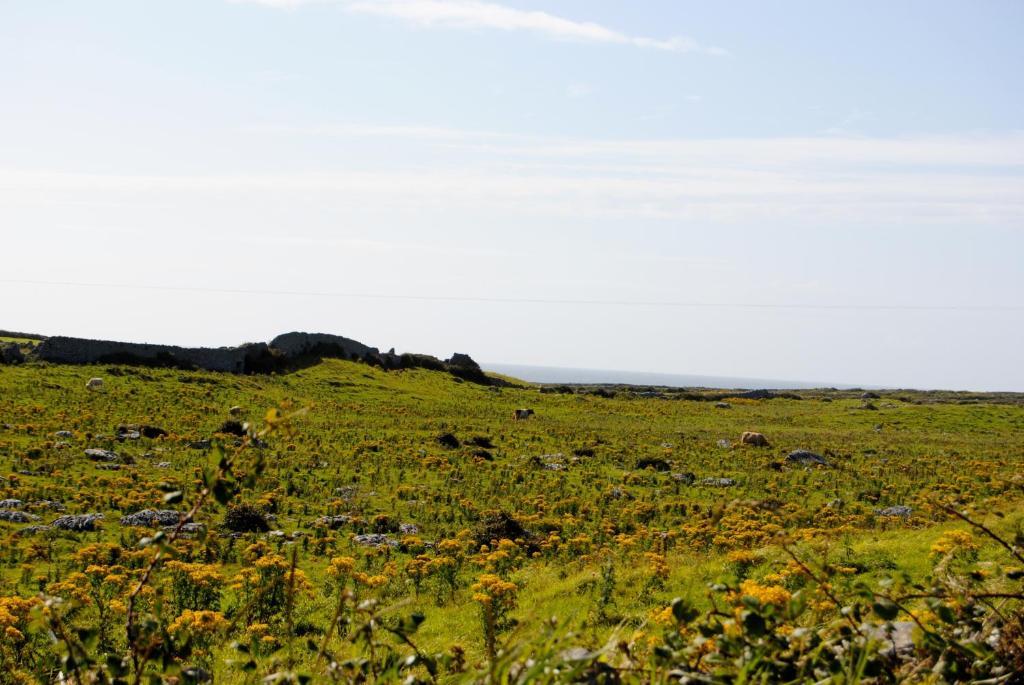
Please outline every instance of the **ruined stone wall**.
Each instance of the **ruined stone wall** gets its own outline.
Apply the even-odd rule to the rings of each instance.
[[[181,368],[191,368],[238,373],[245,373],[247,359],[259,355],[265,344],[218,348],[186,348],[174,346],[85,339],[60,336],[54,336],[40,343],[35,354],[38,359],[51,362],[73,364],[110,363],[132,363],[155,366],[165,366]]]
[[[397,354],[393,349],[385,353],[354,340],[330,334],[293,332],[278,336],[269,343],[250,343],[235,347],[207,348],[187,348],[175,346],[85,339],[62,336],[50,337],[39,344],[30,356],[41,361],[69,364],[131,364],[238,373],[266,373],[296,369],[324,358],[335,358],[366,363],[386,369],[421,368],[447,372],[466,380],[487,385],[495,384],[468,355],[456,354],[445,362],[429,355]]]

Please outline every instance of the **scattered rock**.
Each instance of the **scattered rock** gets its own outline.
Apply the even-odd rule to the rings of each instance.
[[[153,528],[171,526],[176,526],[184,514],[177,511],[169,510],[156,510],[146,509],[125,516],[120,519],[121,525],[135,527],[148,527]]]
[[[726,439],[719,439],[717,442],[718,447],[725,449],[731,449],[731,443]]]
[[[205,530],[205,526],[202,524],[193,522],[189,522],[181,525],[179,530],[179,534],[184,537],[194,537],[200,534]],[[163,527],[165,531],[170,532],[177,528],[177,524]]]
[[[859,409],[865,410],[872,411],[877,411],[878,407],[872,403],[865,401]]]
[[[595,456],[595,450],[592,448],[577,448],[572,451],[574,455],[581,458],[585,457],[590,458]]]
[[[693,484],[696,480],[696,475],[691,472],[675,472],[671,474],[672,479],[676,481],[684,484],[689,485]]]
[[[828,464],[824,457],[810,451],[802,449],[798,449],[790,453],[786,458],[786,462],[797,463],[807,465],[818,465],[827,466]]]
[[[702,485],[713,487],[731,487],[736,485],[736,481],[734,479],[722,477],[716,478],[705,478],[700,481],[701,486]]]
[[[141,432],[137,430],[128,428],[123,426],[119,426],[116,433],[116,438],[118,441],[133,440],[137,440],[141,438]]]
[[[866,391],[860,395],[861,400],[880,399],[880,395],[874,392]]]
[[[74,434],[70,431],[64,430],[59,430],[54,433],[54,436],[58,438],[69,439],[73,438]]]
[[[905,505],[897,505],[875,510],[876,515],[887,517],[909,517],[912,513],[912,508]]]
[[[84,454],[89,460],[100,462],[117,462],[119,459],[118,454],[110,450],[95,448],[89,448],[84,450]]]
[[[192,449],[206,450],[210,449],[211,445],[211,441],[208,439],[201,439],[203,440],[194,441],[190,442],[188,446]]]
[[[40,500],[29,503],[29,507],[35,509],[45,509],[51,511],[62,512],[66,510],[66,506],[61,502],[49,500]]]
[[[14,523],[27,523],[39,520],[39,516],[33,515],[22,511],[6,509],[0,509],[0,521],[4,521]]]
[[[369,533],[356,535],[352,538],[355,543],[361,545],[378,547],[382,546],[399,547],[399,542],[389,535],[377,533]]]
[[[75,532],[91,532],[97,530],[100,522],[103,518],[103,514],[86,514],[82,515],[70,515],[62,516],[56,519],[50,524],[53,528]]]
[[[880,651],[883,656],[890,657],[908,654],[914,652],[913,632],[916,627],[914,621],[895,621],[882,625],[868,626],[868,637],[887,643]]]
[[[490,438],[482,436],[476,436],[469,440],[467,444],[485,449],[494,449],[495,447]]]
[[[445,433],[437,437],[437,442],[442,446],[449,449],[454,449],[459,448],[461,444],[457,437],[451,433]]]
[[[731,409],[732,405],[728,402],[723,401],[715,402],[715,408],[720,409]]]
[[[757,447],[769,447],[770,445],[768,441],[764,435],[760,433],[751,431],[746,431],[741,434],[740,443]]]
[[[235,406],[230,407],[228,411],[230,415],[234,416],[238,416],[242,414],[243,410],[240,406],[235,405]]]
[[[474,450],[473,455],[474,457],[488,461],[493,461],[494,459],[492,453],[484,449]]]
[[[16,530],[14,534],[19,536],[30,535],[51,530],[51,527],[47,525],[32,525]]]
[[[411,523],[401,523],[399,526],[399,532],[404,535],[417,535],[420,531],[418,525]]]
[[[351,523],[353,519],[351,516],[345,515],[336,515],[332,516],[323,516],[316,520],[316,525],[334,530],[335,530]]]
[[[21,509],[24,507],[24,503],[18,499],[4,499],[0,501],[0,509]]]

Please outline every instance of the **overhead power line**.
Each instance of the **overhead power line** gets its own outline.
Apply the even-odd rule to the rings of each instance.
[[[781,303],[639,300],[460,296],[399,294],[228,288],[135,284],[16,279],[0,279],[0,283],[25,285],[128,290],[139,290],[217,294],[390,300],[480,303],[595,306],[687,308],[704,309],[749,309],[883,311],[1001,312],[1024,311],[1024,305],[987,304],[983,305],[887,304],[827,304]]]

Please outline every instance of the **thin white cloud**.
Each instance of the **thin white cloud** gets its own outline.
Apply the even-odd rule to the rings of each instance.
[[[713,55],[725,55],[729,53],[723,48],[703,45],[690,37],[676,36],[662,39],[628,34],[594,22],[572,20],[541,11],[520,9],[496,3],[477,0],[334,0],[351,12],[399,19],[425,28],[464,29],[487,29],[536,33],[553,39],[593,43],[628,45],[640,48],[680,53],[701,53]],[[231,0],[235,2],[247,2],[281,8],[295,8],[305,4],[324,3],[332,0]]]
[[[472,216],[588,217],[608,219],[646,218],[703,222],[779,221],[816,226],[909,223],[916,225],[1024,225],[1024,136],[874,140],[823,138],[756,140],[565,141],[494,137],[482,143],[487,133],[470,133],[418,127],[328,128],[329,135],[369,136],[369,141],[391,135],[403,141],[402,155],[386,168],[329,167],[297,173],[258,174],[214,173],[199,175],[103,175],[0,169],[0,209],[108,199],[142,203],[167,202],[236,205],[310,203],[340,211],[467,213]],[[430,147],[440,141],[449,149],[464,148],[458,155],[439,154],[435,148],[414,151],[418,136]],[[380,149],[397,149],[392,141],[380,140]]]

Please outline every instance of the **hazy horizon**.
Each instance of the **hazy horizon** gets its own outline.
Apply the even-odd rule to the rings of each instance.
[[[233,0],[36,2],[15,0],[0,7],[0,90],[0,292],[3,326],[42,333],[190,345],[227,345],[296,330],[335,332],[370,344],[446,356],[456,351],[528,365],[724,375],[742,379],[841,379],[875,386],[1024,391],[1024,89],[1022,85],[1024,2],[742,2],[726,5],[668,0],[623,3],[606,0]]]

